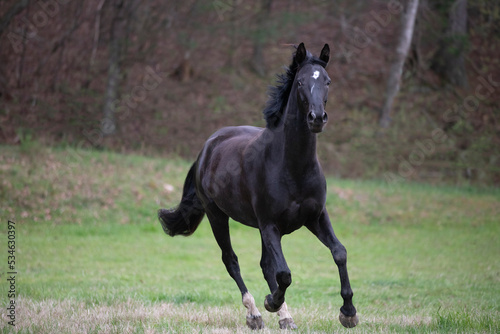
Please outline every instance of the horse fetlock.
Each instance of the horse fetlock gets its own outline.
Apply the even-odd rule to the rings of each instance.
[[[275,303],[271,295],[270,294],[266,296],[264,303],[266,310],[270,312],[278,312],[281,308],[284,302],[284,299]]]
[[[353,292],[352,289],[348,288],[349,289],[341,289],[341,295],[344,300],[352,300],[353,296]]]

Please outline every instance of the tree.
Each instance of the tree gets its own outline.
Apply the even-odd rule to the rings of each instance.
[[[8,27],[12,21],[14,17],[20,13],[28,6],[29,2],[28,0],[23,0],[19,1],[16,1],[6,12],[0,19],[0,37]],[[7,54],[3,53],[0,56],[0,98],[4,98],[9,96],[7,85],[8,81],[6,71],[7,58]],[[22,41],[24,37],[13,34],[18,41]]]
[[[111,24],[110,37],[108,74],[103,113],[103,120],[101,126],[101,132],[106,135],[114,134],[116,128],[115,113],[115,105],[118,98],[118,92],[120,77],[120,68],[123,49],[123,45],[125,42],[125,0],[112,0],[113,18]]]
[[[413,34],[419,0],[408,0],[407,8],[403,16],[403,22],[400,33],[399,40],[394,61],[390,69],[386,92],[386,99],[383,107],[380,112],[379,123],[380,127],[388,127],[390,124],[390,115],[393,102],[399,90],[403,67],[409,51]]]
[[[438,50],[435,54],[432,61],[431,68],[433,70],[445,80],[453,85],[460,87],[468,87],[468,81],[465,66],[464,54],[467,48],[468,41],[467,36],[467,0],[445,1],[444,6],[437,8],[444,13],[446,25],[445,31],[440,40],[440,46]]]
[[[270,14],[272,5],[272,0],[261,0],[260,9],[256,16],[256,27],[253,33],[254,44],[253,47],[253,54],[251,64],[256,73],[261,76],[265,76],[265,67],[264,54],[263,50],[267,35],[269,34],[268,29],[267,23],[269,19]]]

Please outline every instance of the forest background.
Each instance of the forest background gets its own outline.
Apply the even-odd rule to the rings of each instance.
[[[399,80],[401,89],[386,109],[394,67],[410,1],[377,1],[213,0],[158,1],[154,0],[22,0],[0,2],[0,142],[15,145],[73,146],[167,157],[195,158],[208,136],[220,127],[246,124],[265,127],[261,112],[267,100],[267,89],[290,61],[294,45],[302,42],[316,55],[325,43],[329,43],[332,53],[328,71],[332,81],[327,109],[330,119],[325,132],[320,135],[318,153],[324,169],[329,175],[345,178],[381,178],[393,184],[413,180],[435,183],[499,185],[500,178],[500,2],[484,0],[424,0],[419,2],[409,48]]]

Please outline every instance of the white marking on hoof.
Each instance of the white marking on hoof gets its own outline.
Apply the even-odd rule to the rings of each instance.
[[[263,323],[261,314],[258,310],[256,306],[255,301],[252,295],[248,292],[246,292],[243,296],[242,302],[243,304],[247,309],[246,323],[249,328],[254,329],[260,329],[264,328],[264,323]]]
[[[320,72],[318,71],[314,71],[313,76],[312,74],[312,78],[316,79],[315,80],[320,76]]]
[[[297,327],[294,322],[287,308],[286,302],[284,302],[277,314],[279,317],[279,321],[280,329],[297,329]]]

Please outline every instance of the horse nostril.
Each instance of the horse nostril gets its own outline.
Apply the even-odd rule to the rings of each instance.
[[[326,112],[324,112],[322,117],[323,123],[326,123],[328,120],[328,116]]]
[[[317,116],[313,113],[315,112],[309,112],[307,116],[307,119],[309,123],[311,123],[315,121],[316,117]]]

